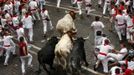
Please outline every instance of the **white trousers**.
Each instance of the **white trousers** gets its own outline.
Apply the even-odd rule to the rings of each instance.
[[[83,14],[82,13],[82,4],[83,2],[82,1],[78,1],[77,4],[77,6],[79,10],[79,15]]]
[[[127,28],[126,35],[127,35],[127,39],[133,40],[132,39],[133,36],[131,32],[133,31],[133,28]]]
[[[116,0],[116,1],[115,5],[119,5],[120,1],[121,0]]]
[[[6,53],[6,55],[4,63],[6,66],[8,63],[8,59],[9,61],[10,54],[12,50],[11,51],[12,47],[11,46],[9,47],[5,47]]]
[[[98,53],[98,57],[97,55],[99,61],[101,61],[103,66],[103,72],[108,73],[108,61],[107,56],[99,54]]]
[[[110,12],[110,3],[106,2],[104,4],[103,11],[103,15],[105,15],[106,13],[107,8]]]
[[[15,12],[18,14],[16,15],[20,15],[19,6],[15,6]]]
[[[108,55],[106,56],[111,57],[119,61],[121,61],[122,60],[124,56],[123,55],[121,56],[117,55],[119,54],[112,53],[108,53]]]
[[[44,0],[43,1],[39,1],[40,9],[42,10],[44,5],[46,4],[46,1]]]
[[[26,28],[27,31],[26,34],[29,40],[29,41],[33,41],[33,28]]]
[[[53,29],[52,22],[50,21],[43,20],[43,31],[45,35],[49,26],[51,31]]]
[[[27,57],[28,59],[28,66],[30,66],[32,61],[32,56],[33,55],[29,54],[26,56],[22,56],[20,57],[21,63],[21,67],[22,73],[23,73],[27,72],[25,70],[25,66],[26,62],[25,64]]]
[[[119,38],[119,40],[122,40],[122,36],[120,35],[125,35],[125,25],[119,26],[115,25],[115,28]]]
[[[59,9],[61,1],[61,0],[57,0],[57,6]]]
[[[32,11],[31,11],[33,19],[36,20],[37,20],[36,17],[37,17],[39,21],[40,19],[39,12],[36,10]]]
[[[91,11],[91,7],[90,5],[89,7],[90,3],[87,3],[86,6],[86,8],[85,8],[87,12],[87,15],[89,15]]]
[[[43,31],[45,35],[47,31],[47,21],[45,20],[43,20]]]
[[[11,42],[11,52],[14,54],[16,54],[16,45],[13,41],[12,39]]]

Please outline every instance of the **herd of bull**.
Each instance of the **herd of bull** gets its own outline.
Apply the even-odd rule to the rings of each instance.
[[[38,53],[39,68],[38,72],[37,70],[38,75],[41,73],[41,68],[42,66],[44,70],[49,74],[50,74],[50,70],[49,71],[46,67],[46,65],[49,65],[50,67],[50,69],[56,70],[58,70],[57,67],[52,66],[55,65],[57,65],[61,67],[63,71],[70,72],[72,74],[78,73],[76,74],[79,75],[79,74],[81,70],[81,66],[84,64],[86,66],[88,66],[89,65],[86,59],[86,56],[84,46],[84,41],[90,37],[82,38],[84,37],[77,37],[76,39],[71,36],[71,35],[67,33],[63,35],[62,36],[61,38],[54,36],[52,37],[48,40],[47,41],[45,45]]]

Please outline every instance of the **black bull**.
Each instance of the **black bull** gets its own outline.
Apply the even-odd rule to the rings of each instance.
[[[84,62],[87,67],[88,65],[88,61],[87,63],[86,57],[84,45],[85,40],[81,37],[79,38],[78,38],[74,41],[74,45],[72,51],[70,55],[69,61],[72,71],[73,72],[81,70],[81,66]]]
[[[37,74],[40,74],[41,70],[41,66],[43,66],[43,68],[49,75],[50,73],[51,72],[47,70],[46,65],[46,64],[50,66],[51,69],[55,69],[53,67],[53,63],[55,55],[54,53],[55,47],[58,42],[58,41],[57,37],[53,37],[49,40],[48,40],[44,47],[38,52],[38,56],[39,66],[39,71],[38,69]],[[87,67],[88,65],[88,64],[86,60],[86,58],[84,46],[84,41],[85,41],[82,37],[80,38],[76,38],[78,39],[74,41],[74,45],[71,53],[69,57],[69,63],[71,68],[74,69],[80,69],[81,67],[81,62],[84,62]]]
[[[46,71],[49,75],[50,72],[47,70],[46,65],[46,64],[50,66],[51,69],[55,69],[53,67],[53,61],[55,56],[54,52],[55,48],[55,46],[58,42],[58,38],[56,37],[51,37],[51,39],[47,41],[45,45],[38,53],[39,69],[37,72],[39,75],[41,71],[41,65],[45,71],[46,69]]]

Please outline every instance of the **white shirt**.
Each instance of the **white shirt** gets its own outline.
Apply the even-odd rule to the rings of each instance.
[[[46,9],[43,13],[43,10],[41,13],[42,19],[44,19],[49,18],[48,11]]]
[[[134,61],[128,61],[128,65],[127,69],[129,69],[134,70]],[[122,64],[126,64],[126,61],[119,61],[118,63]]]
[[[6,24],[6,22],[7,20],[3,18],[1,18],[1,23],[3,28]]]
[[[32,16],[29,15],[28,17],[23,17],[22,21],[25,28],[32,28],[33,27]]]
[[[109,51],[114,49],[112,46],[108,45],[101,45],[96,47],[99,48],[101,53],[105,53],[105,54],[109,53]]]
[[[6,19],[11,19],[11,17],[9,13],[6,13],[5,16]]]
[[[15,7],[18,9],[21,4],[20,1],[15,1]]]
[[[120,69],[120,73],[122,73],[122,69],[120,68],[121,67],[115,66],[111,68],[110,71],[111,75],[116,75],[115,71],[116,69]]]
[[[117,53],[118,57],[119,57],[123,59],[126,55],[128,52],[127,48],[122,48],[118,54]]]
[[[114,15],[116,12],[114,8],[113,7],[110,13],[112,15]]]
[[[9,9],[9,10],[13,10],[13,5],[11,1],[9,5],[8,3]]]
[[[102,36],[96,36],[95,39],[95,46],[97,46],[101,45]]]
[[[35,1],[30,1],[29,5],[30,9],[35,9],[39,6],[37,6],[37,2]]]
[[[117,24],[124,24],[125,22],[125,17],[122,15],[118,15],[120,14],[116,15],[115,19],[117,20]]]
[[[102,31],[103,27],[104,29],[104,24],[100,21],[94,21],[93,23],[92,21],[91,27],[93,27],[95,31]]]
[[[11,45],[11,41],[10,43],[12,37],[13,39],[13,36],[8,35],[10,36],[4,36],[3,41],[3,45]]]
[[[18,26],[19,24],[19,20],[17,16],[15,17],[13,17],[12,20],[14,26]]]
[[[24,28],[20,28],[16,30],[18,37],[18,38],[22,36],[24,36]]]
[[[132,19],[128,14],[127,16],[126,14],[125,19],[127,26],[128,27],[133,25]]]
[[[86,4],[91,4],[91,0],[85,0]]]
[[[107,37],[101,37],[101,40],[99,41],[103,46],[104,44],[106,39],[110,41]]]
[[[8,12],[10,8],[6,3],[3,8],[3,11],[7,10]]]

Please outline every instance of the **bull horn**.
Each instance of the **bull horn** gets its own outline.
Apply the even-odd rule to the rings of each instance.
[[[89,39],[89,36],[85,37],[87,38],[82,38],[85,40]]]

